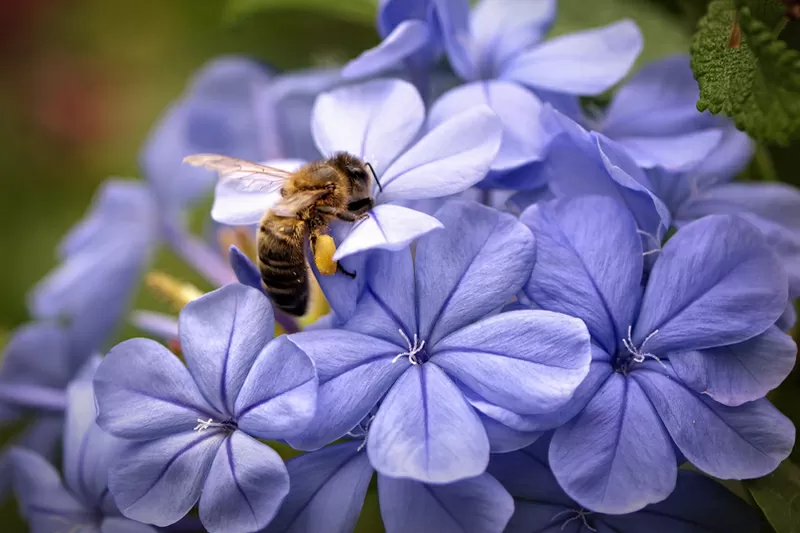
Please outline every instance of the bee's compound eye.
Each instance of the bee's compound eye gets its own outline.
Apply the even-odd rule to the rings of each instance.
[[[366,171],[360,166],[352,165],[347,166],[347,170],[353,177],[357,178],[362,179],[366,177]]]

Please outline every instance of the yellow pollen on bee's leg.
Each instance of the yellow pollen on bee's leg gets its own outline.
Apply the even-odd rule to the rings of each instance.
[[[165,273],[153,271],[147,274],[145,278],[145,284],[149,290],[172,306],[176,312],[182,310],[185,305],[203,295],[203,292],[193,285],[189,283],[183,282]]]
[[[321,235],[317,238],[314,253],[314,260],[318,270],[321,274],[330,276],[336,274],[337,270],[337,262],[333,258],[336,251],[336,246],[333,238],[329,235]]]

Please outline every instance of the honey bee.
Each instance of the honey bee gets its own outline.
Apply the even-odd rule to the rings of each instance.
[[[306,312],[309,291],[306,268],[305,242],[307,238],[319,272],[330,276],[338,271],[354,279],[356,273],[345,270],[331,258],[336,247],[328,233],[330,223],[336,219],[351,223],[367,217],[375,202],[371,194],[372,178],[381,187],[371,165],[348,153],[339,153],[326,160],[307,163],[293,173],[248,161],[215,154],[197,154],[184,158],[185,163],[218,171],[221,181],[229,181],[237,190],[245,192],[275,192],[277,201],[266,211],[259,224],[257,242],[257,262],[265,290],[277,307],[289,314],[301,316]]]

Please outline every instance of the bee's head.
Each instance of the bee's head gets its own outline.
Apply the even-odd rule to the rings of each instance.
[[[347,153],[343,152],[335,155],[330,161],[337,169],[347,176],[350,183],[352,197],[367,197],[371,196],[372,182],[373,177],[377,181],[377,176],[375,176],[371,166],[358,158]]]

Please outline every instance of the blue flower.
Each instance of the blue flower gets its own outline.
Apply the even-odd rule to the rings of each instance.
[[[164,527],[182,518],[199,501],[200,520],[210,532],[236,533],[259,530],[271,520],[289,489],[289,477],[279,455],[256,439],[285,439],[297,433],[313,416],[316,402],[317,378],[311,359],[283,336],[272,340],[274,325],[271,306],[266,296],[251,288],[236,284],[221,288],[188,304],[180,314],[180,340],[187,367],[159,343],[145,339],[129,340],[112,349],[95,374],[95,387],[99,408],[98,425],[111,434],[127,440],[110,472],[110,490],[125,517]]]
[[[263,533],[350,533],[354,530],[369,486],[375,472],[358,441],[349,441],[291,459],[287,464],[291,482],[291,490],[275,519]],[[378,474],[377,479],[379,501],[384,527],[387,533],[502,533],[514,510],[512,498],[491,475],[485,473],[476,477],[445,485],[432,485],[406,479],[398,479]]]
[[[399,80],[376,80],[323,93],[317,100],[312,119],[312,128],[317,145],[324,158],[344,150],[372,164],[383,189],[374,189],[376,207],[371,210],[368,218],[351,227],[339,246],[334,258],[338,260],[359,252],[376,248],[395,250],[405,247],[416,238],[442,226],[434,217],[396,204],[400,201],[442,197],[461,192],[481,180],[485,175],[499,147],[501,134],[499,121],[489,108],[479,107],[468,110],[417,139],[425,119],[425,108],[419,95],[412,85]],[[218,184],[212,216],[219,222],[234,225],[245,225],[257,223],[277,196],[260,192],[240,191],[228,180]]]
[[[589,509],[613,514],[632,512],[664,499],[674,489],[680,453],[700,470],[720,478],[754,478],[770,473],[792,451],[795,427],[763,397],[786,377],[795,362],[796,345],[774,325],[787,303],[786,275],[759,230],[738,216],[708,216],[683,228],[664,245],[643,287],[643,247],[633,218],[620,204],[609,198],[590,196],[534,206],[522,214],[522,221],[532,229],[537,240],[537,258],[525,292],[535,306],[584,319],[593,339],[593,359],[589,374],[567,406],[552,416],[520,416],[512,411],[490,413],[506,430],[506,450],[520,449],[546,429],[557,428],[550,446],[550,462],[557,479],[568,495]]]
[[[304,433],[287,441],[295,448],[312,451],[344,436],[380,403],[370,427],[366,446],[372,466],[383,475],[434,483],[447,483],[481,475],[487,466],[491,443],[482,419],[484,411],[515,409],[528,414],[549,413],[565,405],[586,375],[590,355],[587,330],[581,321],[552,312],[527,310],[494,314],[518,293],[529,275],[534,254],[532,234],[513,217],[476,204],[451,202],[436,213],[446,229],[426,235],[418,241],[413,262],[410,251],[375,252],[364,272],[365,287],[342,329],[318,330],[290,335],[290,339],[314,359],[320,378],[319,401],[316,416]]]
[[[12,443],[13,446],[28,448],[49,459],[55,455],[63,429],[63,415],[67,404],[66,387],[72,380],[91,380],[90,367],[86,362],[91,353],[83,350],[81,339],[65,327],[49,322],[35,322],[21,327],[15,331],[4,350],[0,370],[0,425],[30,417],[31,421]],[[10,486],[10,458],[7,447],[0,455],[0,499],[3,499]]]
[[[63,456],[64,483],[55,468],[36,452],[21,448],[14,448],[10,454],[14,469],[14,483],[22,514],[28,522],[33,533],[50,533],[54,531],[78,531],[110,533],[156,533],[151,527],[122,517],[108,490],[108,467],[115,459],[121,442],[99,429],[95,422],[96,411],[91,380],[73,382],[66,391],[68,399]],[[95,358],[87,370],[89,378],[99,363],[99,358]]]
[[[454,37],[445,41],[451,65],[466,84],[449,91],[438,99],[431,110],[431,124],[436,125],[464,109],[486,104],[496,112],[504,125],[503,143],[491,170],[501,175],[519,167],[544,161],[549,142],[557,131],[548,129],[541,119],[542,100],[549,101],[561,109],[569,108],[571,117],[579,112],[577,95],[595,95],[604,92],[625,76],[642,49],[642,36],[633,21],[625,20],[603,28],[565,35],[541,43],[555,16],[555,2],[551,0],[520,2],[516,0],[483,0],[467,15],[468,2],[455,2],[449,17],[457,23]],[[490,181],[499,177],[492,175]]]
[[[652,533],[712,533],[722,531],[742,533],[757,533],[762,526],[754,509],[721,485],[698,473],[682,470],[678,473],[675,491],[663,501],[646,507],[638,512],[625,515],[604,514],[587,510],[564,493],[548,466],[548,439],[542,438],[532,446],[517,452],[493,456],[488,469],[509,491],[514,498],[515,510],[505,533],[527,533],[534,531],[545,533],[641,533],[645,531]]]

